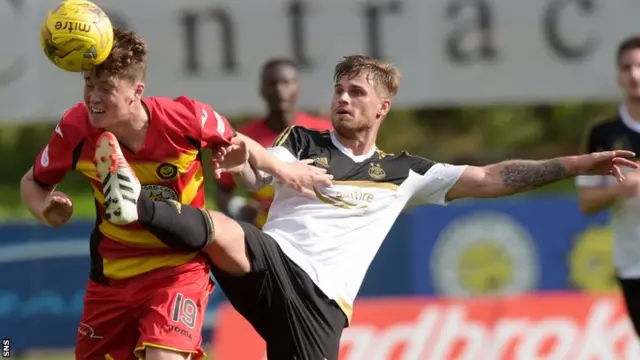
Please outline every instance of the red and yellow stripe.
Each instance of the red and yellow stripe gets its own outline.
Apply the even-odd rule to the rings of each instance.
[[[103,270],[106,277],[116,279],[122,279],[139,275],[163,267],[173,267],[187,263],[196,257],[197,253],[183,254],[169,248],[161,242],[158,238],[136,223],[123,226],[115,225],[105,220],[100,223],[98,229],[104,237],[98,250],[103,258]],[[171,187],[178,195],[178,199],[181,203],[203,208],[205,202],[204,189],[204,176],[201,164],[198,160],[198,150],[186,151],[177,158],[161,162],[130,163],[131,167],[140,181],[142,185],[155,185]],[[76,170],[80,172],[90,180],[90,184],[98,206],[97,212],[104,218],[104,196],[102,192],[102,186],[97,176],[96,168],[92,161],[80,160],[76,165]],[[160,165],[165,163],[174,164],[177,169],[176,177],[167,181],[158,176],[157,170]]]

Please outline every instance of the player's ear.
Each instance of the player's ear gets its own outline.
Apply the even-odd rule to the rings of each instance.
[[[380,117],[381,118],[386,116],[390,110],[391,106],[391,99],[387,98],[383,98],[381,103],[379,109],[377,113],[378,117]]]
[[[143,83],[138,83],[136,86],[134,95],[135,93],[136,100],[140,100],[143,97],[145,88],[145,84]]]

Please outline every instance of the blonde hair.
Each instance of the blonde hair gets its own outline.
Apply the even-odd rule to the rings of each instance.
[[[400,78],[400,71],[391,64],[368,56],[358,55],[352,55],[350,56],[345,56],[342,61],[337,64],[334,71],[334,82],[338,82],[342,77],[346,76],[352,78],[357,76],[364,72],[367,72],[374,85],[386,91],[391,96],[395,96],[398,90]]]

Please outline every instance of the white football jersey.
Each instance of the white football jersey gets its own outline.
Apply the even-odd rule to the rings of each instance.
[[[295,126],[284,132],[269,151],[280,159],[288,162],[306,159],[314,159],[314,165],[327,169],[334,178],[332,186],[315,189],[316,198],[305,197],[289,188],[276,185],[276,193],[263,231],[273,237],[287,256],[308,274],[318,287],[330,298],[336,301],[350,320],[354,300],[360,288],[368,268],[396,219],[409,200],[419,195],[423,202],[444,205],[447,192],[457,181],[465,167],[442,164],[410,155],[405,152],[394,155],[384,153],[376,149],[367,154],[356,156],[338,142],[333,132],[319,132]]]
[[[620,278],[640,278],[640,197],[634,197],[618,201],[612,208],[611,226],[613,234],[613,261]],[[585,149],[587,153],[617,149],[618,150],[630,150],[640,154],[640,123],[631,118],[624,105],[619,108],[619,116],[605,121],[593,127],[588,134]],[[616,185],[616,179],[612,176],[593,175],[595,176],[578,176],[575,183],[579,187],[593,187],[612,186]]]

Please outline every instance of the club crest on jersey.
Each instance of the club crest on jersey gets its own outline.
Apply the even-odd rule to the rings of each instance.
[[[178,169],[176,165],[168,163],[164,163],[159,166],[158,167],[156,172],[158,176],[159,177],[163,180],[170,180],[176,177],[178,173]]]
[[[327,157],[320,157],[314,159],[313,164],[319,167],[325,168],[329,168],[329,161]]]
[[[368,174],[372,179],[377,180],[381,180],[385,178],[386,176],[386,172],[381,168],[379,164],[375,163],[371,163],[368,172]]]
[[[142,188],[143,193],[148,197],[153,200],[172,200],[177,201],[178,197],[177,193],[171,188],[166,186],[158,185],[143,185]]]

